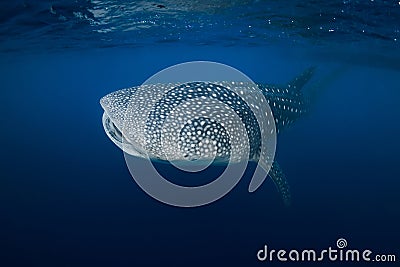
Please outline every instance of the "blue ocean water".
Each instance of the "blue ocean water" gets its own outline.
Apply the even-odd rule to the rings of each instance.
[[[400,87],[400,4],[395,1],[327,1],[323,3],[295,1],[111,1],[26,1],[4,2],[0,3],[0,86],[2,94],[1,109],[0,250],[0,266],[218,266],[307,265],[311,263],[286,262],[258,262],[256,254],[265,244],[274,249],[323,249],[336,246],[336,239],[345,238],[350,249],[371,249],[376,254],[393,254],[398,257],[395,263],[370,263],[369,266],[397,266],[400,259],[399,159],[400,141],[399,107]],[[237,186],[221,200],[204,207],[187,209],[167,206],[146,195],[131,178],[122,153],[107,137],[102,128],[100,98],[115,90],[140,84],[157,72],[172,65],[193,60],[215,61],[235,67],[257,82],[285,84],[311,65],[318,68],[305,93],[318,86],[310,111],[278,136],[277,158],[291,186],[293,202],[289,208],[284,206],[270,178],[254,193],[247,192],[251,174],[245,175]],[[324,262],[329,266],[344,266],[347,262]]]

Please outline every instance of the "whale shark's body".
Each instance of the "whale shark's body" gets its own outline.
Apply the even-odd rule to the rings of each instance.
[[[260,130],[259,125],[250,107],[258,109],[257,105],[262,105],[262,102],[249,104],[241,99],[241,95],[248,85],[248,92],[254,89],[251,84],[241,83],[237,93],[227,90],[229,83],[225,82],[191,82],[180,84],[164,84],[144,85],[120,90],[109,94],[102,98],[100,102],[104,110],[103,119],[103,124],[105,131],[111,140],[125,152],[133,156],[153,159],[174,161],[185,160],[193,161],[211,158],[216,162],[228,162],[231,156],[235,161],[249,160],[258,162],[262,153],[261,140],[265,133]],[[263,95],[268,103],[273,115],[275,127],[278,133],[298,119],[306,111],[307,105],[301,90],[305,83],[311,78],[314,69],[310,68],[283,87],[264,84],[256,84],[257,88]],[[232,143],[229,139],[229,134],[223,127],[233,123],[230,119],[223,123],[218,122],[219,115],[223,110],[225,106],[212,103],[209,99],[221,102],[225,104],[238,115],[248,136],[249,148],[248,154],[244,157],[240,147],[235,149],[240,152],[234,155],[231,153]],[[273,180],[285,203],[290,203],[290,194],[289,187],[284,174],[275,160],[267,173]],[[196,112],[205,112],[208,116],[198,116],[193,119],[181,121],[184,113]],[[162,136],[169,133],[176,134],[175,144],[165,144]],[[174,127],[170,128],[162,127],[172,115],[173,120],[171,126],[182,125],[177,133]],[[207,113],[209,108],[220,110],[216,113]],[[192,101],[193,106],[184,106],[187,101]],[[261,184],[257,184],[249,191],[253,191]],[[213,114],[218,117],[213,119]],[[239,130],[233,125],[234,130]]]

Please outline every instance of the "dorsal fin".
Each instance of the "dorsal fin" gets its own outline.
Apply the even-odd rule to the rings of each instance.
[[[288,87],[291,88],[293,88],[295,90],[301,90],[302,87],[307,83],[314,73],[315,67],[310,67],[290,82],[288,83]]]

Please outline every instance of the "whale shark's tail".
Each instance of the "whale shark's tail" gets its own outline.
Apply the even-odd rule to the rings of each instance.
[[[328,87],[344,72],[346,71],[346,67],[340,66],[339,67],[330,72],[325,76],[307,86],[306,91],[302,90],[305,85],[312,77],[317,67],[310,67],[294,79],[288,83],[288,88],[286,97],[288,97],[290,103],[299,103],[298,109],[301,110],[301,115],[305,111],[309,111],[324,91]],[[275,160],[268,174],[271,178],[276,186],[283,200],[285,205],[290,205],[291,199],[290,189],[284,173],[278,163]],[[300,115],[296,111],[296,114],[291,114],[288,112],[289,108],[284,108],[283,112],[273,106],[271,108],[275,111],[274,115],[278,119],[276,123],[277,127],[281,129],[295,121]],[[284,118],[289,118],[288,123],[283,125]],[[295,96],[295,98],[290,101],[290,97],[292,97]],[[285,95],[280,95],[279,98],[285,97]]]
[[[288,83],[287,85],[275,87],[276,86],[261,85],[260,89],[264,91],[264,95],[269,103],[274,116],[276,128],[278,133],[285,128],[288,127],[304,114],[308,109],[308,96],[305,95],[302,89],[307,84],[314,74],[316,67],[310,67]],[[290,205],[291,201],[291,197],[289,185],[285,175],[277,161],[274,161],[268,175],[270,176],[282,198],[285,205]]]
[[[312,109],[313,106],[326,90],[326,89],[330,87],[332,83],[334,83],[341,75],[347,71],[348,67],[346,66],[340,65],[326,74],[326,75],[317,80],[308,88],[307,89],[307,96],[306,98],[308,103],[308,107]]]
[[[274,183],[277,189],[281,196],[283,201],[286,206],[290,206],[291,202],[291,196],[289,184],[284,173],[280,167],[277,161],[274,161],[272,166],[268,174],[270,176]]]
[[[314,73],[316,68],[317,67],[313,66],[307,69],[302,73],[298,76],[288,83],[288,87],[294,90],[296,90],[300,91],[309,80],[310,80]]]

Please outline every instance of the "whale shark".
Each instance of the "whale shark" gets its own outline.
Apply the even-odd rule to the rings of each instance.
[[[100,99],[100,103],[104,111],[102,119],[103,127],[107,135],[118,147],[131,156],[142,158],[148,157],[153,160],[193,162],[212,159],[213,163],[225,163],[231,160],[235,162],[246,161],[255,161],[264,166],[286,205],[290,205],[291,199],[289,184],[283,171],[275,159],[268,163],[266,159],[270,159],[262,145],[264,138],[270,134],[278,134],[283,130],[291,125],[307,111],[308,102],[303,93],[302,89],[312,76],[315,68],[311,67],[284,85],[275,85],[262,83],[230,82],[222,81],[212,82],[198,81],[182,83],[152,84],[137,86],[119,90],[108,94]],[[262,105],[267,105],[257,96],[256,91],[261,92],[263,97],[267,101],[271,116],[267,118],[267,124],[273,126],[269,132],[262,131],[254,112]],[[246,141],[233,142],[230,138],[233,132],[240,132],[239,124],[243,124],[243,128],[239,136],[247,135]],[[235,122],[230,118],[224,119],[227,109],[232,110],[237,117],[240,123]],[[264,180],[250,182],[249,191],[254,192]],[[164,138],[165,135],[171,135],[170,141]],[[250,101],[243,101],[246,95]],[[200,115],[192,117],[195,112]],[[186,118],[184,114],[193,115]]]

